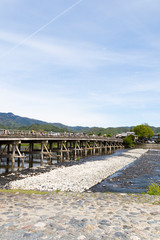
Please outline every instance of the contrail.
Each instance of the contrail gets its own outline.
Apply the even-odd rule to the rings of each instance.
[[[0,58],[5,56],[7,55],[16,49],[24,43],[26,42],[34,36],[38,34],[38,33],[44,29],[49,25],[55,21],[59,18],[64,15],[68,12],[73,8],[80,4],[83,0],[80,0],[78,1],[66,9],[64,10],[56,16],[53,18],[47,23],[42,26],[34,32],[24,39],[18,43],[12,48],[6,52],[4,54],[0,55]]]

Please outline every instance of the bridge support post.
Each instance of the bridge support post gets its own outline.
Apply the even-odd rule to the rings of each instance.
[[[33,144],[31,141],[29,144],[29,167],[33,167]]]
[[[100,143],[98,141],[97,144],[98,154],[100,154]]]
[[[87,156],[87,140],[85,143],[85,156]]]
[[[105,154],[107,154],[107,143],[105,141],[105,147],[104,145],[105,150]]]
[[[41,144],[41,167],[43,165],[43,161],[44,157],[43,153],[44,149],[43,142]]]
[[[96,151],[96,144],[94,140],[93,145],[93,155],[95,155]]]
[[[9,165],[9,160],[10,148],[10,144],[8,144],[7,147],[7,156],[8,154],[7,159],[7,165]]]
[[[52,147],[53,143],[51,142],[49,142],[49,150],[53,151],[52,150]]]
[[[66,160],[67,160],[71,159],[69,157],[69,146],[68,148],[69,143],[70,142],[66,141]]]
[[[15,166],[15,157],[16,147],[16,143],[14,143],[16,142],[12,143],[12,167],[11,168],[13,173]]]
[[[81,153],[81,157],[83,157],[83,141],[80,142]]]
[[[18,171],[20,169],[20,165],[21,159],[19,156],[18,161]],[[21,144],[18,144],[18,146],[16,146],[19,150],[21,153]]]
[[[109,145],[109,153],[111,153],[112,149],[111,145],[110,147]]]
[[[74,158],[76,161],[77,155],[77,141],[75,141],[74,144]]]
[[[60,153],[60,162],[63,162],[63,142],[61,142],[60,145],[60,150],[61,148]]]
[[[102,142],[99,143],[100,147],[100,151],[99,152],[101,156],[102,153]]]

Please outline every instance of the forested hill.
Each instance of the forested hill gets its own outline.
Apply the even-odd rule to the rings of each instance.
[[[45,131],[62,132],[66,131],[75,132],[81,132],[93,134],[109,134],[113,135],[119,133],[130,131],[133,127],[119,127],[115,128],[111,127],[107,128],[95,127],[86,127],[78,126],[74,127],[65,125],[60,123],[50,123],[43,121],[38,120],[25,117],[18,116],[13,114],[14,113],[0,113],[0,128],[3,129],[3,128],[10,129],[26,130],[30,130],[34,129],[36,131]],[[160,133],[160,126],[159,128],[155,127],[151,127],[154,132],[156,133]]]

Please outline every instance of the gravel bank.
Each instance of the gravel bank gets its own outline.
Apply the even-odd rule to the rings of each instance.
[[[65,168],[66,167],[59,168],[43,174],[37,175],[39,176],[28,177],[24,179],[10,182],[9,187],[13,189],[30,189],[44,191],[51,191],[59,189],[59,190],[64,191],[82,192],[90,188],[100,182],[104,179],[133,162],[149,150],[145,149],[132,149],[125,152],[120,156],[111,156],[106,159],[101,161],[85,162],[84,164],[78,165],[73,166]]]

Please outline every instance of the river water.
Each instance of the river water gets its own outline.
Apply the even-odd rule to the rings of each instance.
[[[31,162],[30,162],[29,158],[29,154],[26,154],[26,157],[24,161],[24,169],[28,169],[33,167],[35,168],[40,166],[41,164],[40,154],[33,154],[33,158]],[[1,158],[0,161],[0,175],[6,175],[12,172],[11,159],[8,163],[6,158]],[[103,159],[108,156],[112,154],[120,154],[120,152],[118,151],[115,152],[113,151],[110,152],[109,151],[107,155],[100,155],[101,154],[96,153],[96,155],[89,155],[88,153],[88,157],[82,158],[81,158],[80,162],[89,161],[93,161],[99,158],[101,159],[101,156],[102,156]],[[21,170],[22,170],[21,165],[22,163],[17,160],[19,159],[15,159],[15,165],[14,172]],[[54,157],[52,160],[52,164],[57,164],[57,160],[56,153],[53,152]],[[49,159],[45,159],[45,157],[44,156],[43,162],[43,166],[46,166],[48,163]],[[77,162],[73,161],[68,161],[70,162],[65,162],[64,165],[67,165],[74,164]],[[78,159],[78,156],[77,157]]]
[[[94,192],[105,192],[109,191],[113,192],[132,193],[139,193],[146,192],[148,188],[148,186],[155,182],[159,184],[160,184],[160,150],[156,149],[158,150],[148,150],[148,152],[132,163],[124,168],[116,172],[116,173],[102,181],[102,182],[92,187],[90,190]]]
[[[160,184],[160,150],[155,150],[148,150],[148,152],[131,164],[120,170],[111,176],[105,179],[100,183],[92,187],[89,191],[98,192],[105,192],[110,191],[114,192],[131,193],[137,193],[146,192],[148,187],[152,182],[156,182]],[[40,163],[39,155],[35,155],[33,159],[33,168],[28,169],[29,165],[29,161],[25,161],[25,169],[20,172],[11,173],[11,166],[7,164],[6,160],[2,159],[0,167],[3,166],[0,170],[0,188],[7,182],[12,180],[19,179],[19,176],[27,174],[32,172],[34,174],[49,171],[62,165],[66,166],[70,166],[76,164],[82,164],[87,161],[95,161],[99,160],[102,161],[107,159],[111,155],[93,156],[89,156],[80,160],[81,161],[76,161],[66,162],[62,164],[57,164],[57,162],[53,161],[54,164],[50,165],[47,165],[43,167],[39,167]],[[119,156],[123,154],[127,150],[123,149],[124,150],[119,150],[113,153],[112,152],[112,156]],[[44,165],[47,164],[47,160],[44,160]],[[17,164],[18,167],[18,161]]]

